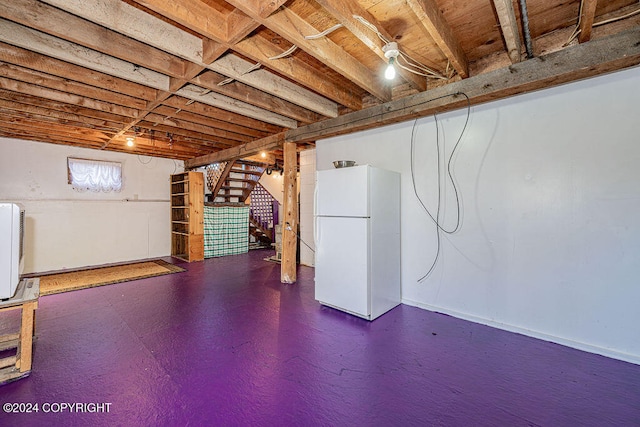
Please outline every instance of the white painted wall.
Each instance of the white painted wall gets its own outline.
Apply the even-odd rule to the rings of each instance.
[[[170,255],[170,226],[169,175],[183,170],[183,162],[148,157],[12,139],[0,138],[0,201],[19,202],[26,210],[25,247],[25,273],[66,269]],[[66,160],[68,156],[122,162],[124,186],[120,193],[75,192],[67,182]]]
[[[313,251],[315,250],[314,235],[314,208],[316,160],[316,156],[315,149],[310,149],[299,152],[300,174],[299,173],[300,202],[300,208],[299,217],[301,242],[300,243],[300,263],[306,265],[311,266],[315,266],[315,255]]]
[[[474,107],[452,168],[461,196],[463,222],[459,233],[442,236],[440,256],[433,272],[423,283],[417,280],[427,272],[436,254],[436,228],[420,206],[413,191],[410,169],[411,122],[317,142],[317,170],[330,169],[333,159],[351,159],[402,173],[402,302],[630,361],[640,363],[640,180],[640,121],[637,116],[640,93],[640,68],[634,69]],[[416,132],[416,189],[435,216],[437,191],[436,132],[434,117],[419,119]],[[448,158],[465,122],[466,110],[439,115],[439,136]],[[455,206],[452,189],[447,183],[441,223],[446,229],[455,226]]]

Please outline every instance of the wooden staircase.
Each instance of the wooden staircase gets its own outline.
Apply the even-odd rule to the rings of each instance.
[[[257,185],[260,178],[266,169],[266,165],[253,162],[239,160],[214,164],[207,167],[206,180],[211,193],[207,195],[206,205],[213,206],[244,206],[247,199]],[[254,236],[257,246],[270,247],[274,240],[273,231],[259,212],[263,213],[264,209],[256,209],[252,200],[252,207],[249,219],[249,233]],[[265,190],[259,185],[260,190],[255,199],[265,199]],[[269,221],[273,222],[273,212]]]
[[[206,201],[215,206],[217,204],[229,205],[230,204],[244,204],[247,198],[250,194],[265,170],[265,165],[258,163],[237,160],[216,164],[216,169],[211,173],[207,170],[207,183],[211,189],[211,197]]]
[[[255,237],[258,246],[269,247],[274,240],[272,230],[266,229],[261,225],[257,219],[250,215],[249,220],[249,233]]]

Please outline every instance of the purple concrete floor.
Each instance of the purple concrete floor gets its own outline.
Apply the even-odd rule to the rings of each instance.
[[[40,298],[33,370],[29,377],[0,387],[0,401],[38,403],[39,413],[17,414],[0,412],[0,425],[178,426],[182,425],[287,426],[532,426],[640,426],[640,367],[546,342],[402,305],[371,323],[319,305],[313,298],[313,268],[299,267],[297,285],[280,285],[279,265],[261,260],[270,252],[253,251],[246,255],[219,258],[186,265],[187,272]],[[109,413],[72,413],[60,403],[110,403]]]

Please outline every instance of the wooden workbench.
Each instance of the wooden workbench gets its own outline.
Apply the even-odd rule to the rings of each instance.
[[[39,291],[39,278],[28,278],[20,281],[14,297],[0,302],[0,312],[18,309],[22,309],[21,318],[21,323],[19,332],[0,336],[0,351],[16,348],[16,355],[0,359],[0,384],[21,378],[26,376],[30,373],[32,364],[32,350],[33,338],[35,331],[35,311],[38,305]]]

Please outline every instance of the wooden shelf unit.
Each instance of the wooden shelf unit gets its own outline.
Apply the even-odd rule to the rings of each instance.
[[[201,172],[186,172],[178,174],[171,175],[171,255],[189,262],[204,260],[204,178]]]

